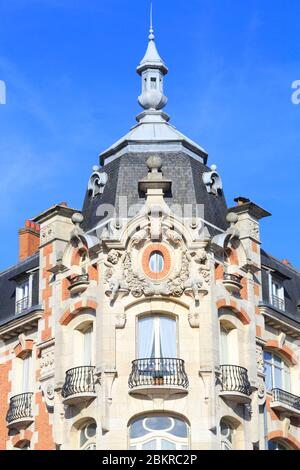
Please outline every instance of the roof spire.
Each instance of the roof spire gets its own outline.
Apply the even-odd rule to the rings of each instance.
[[[158,53],[154,39],[153,20],[153,6],[151,0],[150,9],[150,26],[148,39],[149,41],[145,55],[137,68],[138,75],[141,75],[142,81],[142,92],[138,99],[139,103],[145,110],[158,111],[162,109],[167,104],[167,99],[163,93],[163,78],[168,73],[168,69]]]
[[[149,36],[149,40],[154,40],[155,36],[154,37],[153,22],[153,4],[151,0],[150,5],[150,23]]]

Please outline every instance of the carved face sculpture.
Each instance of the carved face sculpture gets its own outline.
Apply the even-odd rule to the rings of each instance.
[[[115,264],[117,264],[119,259],[119,253],[115,250],[111,250],[108,254],[107,259],[110,263]]]

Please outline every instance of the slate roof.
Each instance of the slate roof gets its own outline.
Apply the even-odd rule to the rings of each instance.
[[[171,193],[165,195],[165,200],[169,205],[176,204],[191,204],[195,209],[197,204],[204,205],[204,220],[224,231],[227,227],[226,217],[227,209],[224,195],[216,196],[208,193],[202,179],[203,172],[212,171],[206,165],[182,152],[155,152],[155,154],[160,156],[163,164],[162,169],[163,174],[167,179],[172,181],[172,188]],[[145,195],[138,192],[138,182],[147,176],[148,170],[146,163],[148,158],[154,152],[142,153],[127,153],[102,167],[101,171],[108,173],[108,180],[103,193],[91,199],[87,191],[82,211],[84,217],[83,228],[87,232],[104,220],[105,214],[97,215],[97,210],[100,205],[111,204],[119,211],[119,197],[127,197],[128,208],[135,204],[143,204],[145,200]]]
[[[295,269],[291,266],[284,264],[263,250],[261,252],[261,264],[273,271],[282,281],[284,289],[285,301],[285,312],[277,311],[291,319],[300,323],[300,311],[297,311],[297,305],[300,300],[300,272]],[[266,269],[262,269],[262,287],[263,303],[270,306],[269,280],[268,276],[268,272]]]
[[[26,275],[27,272],[36,268],[39,266],[39,253],[36,254],[17,264],[12,266],[0,273],[0,325],[9,321],[16,317],[15,312],[16,292],[16,288],[19,280]],[[32,305],[38,305],[39,299],[39,274],[37,270],[33,275],[32,296]]]

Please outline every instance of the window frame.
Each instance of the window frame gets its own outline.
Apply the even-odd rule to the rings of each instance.
[[[176,356],[173,358],[179,358],[180,356],[179,333],[179,323],[177,315],[172,315],[164,313],[158,312],[154,312],[156,313],[142,314],[137,316],[136,319],[136,342],[135,355],[136,359],[148,359],[146,358],[140,358],[139,355],[139,321],[145,318],[151,317],[155,318],[164,317],[170,318],[171,320],[175,321],[175,326],[176,334],[175,332],[176,350]],[[156,335],[158,330],[155,330],[155,324],[154,325],[154,343],[158,343],[160,336],[160,334]],[[157,322],[154,321],[154,323],[157,323]],[[154,356],[157,357],[161,357],[159,356]]]
[[[277,388],[292,394],[292,377],[290,364],[281,356],[269,350],[265,350],[263,356],[264,360],[265,380],[267,391],[271,391],[273,389]],[[270,368],[271,372],[271,376],[272,388],[270,389],[268,388],[266,368],[266,363]],[[277,378],[276,374],[276,370],[280,370],[280,382],[281,382],[280,386],[276,384]],[[265,358],[266,354],[271,354],[271,360]],[[278,363],[275,358],[281,362],[279,367]],[[287,383],[286,378],[287,374],[289,378]]]

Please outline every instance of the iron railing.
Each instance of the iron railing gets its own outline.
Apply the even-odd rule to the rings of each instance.
[[[11,397],[9,407],[7,414],[6,419],[8,423],[28,418],[29,419],[33,417],[32,408],[32,401],[33,395],[32,391],[27,393],[24,393]]]
[[[285,303],[284,299],[281,298],[273,294],[272,297],[272,305],[276,308],[280,310],[285,310]]]
[[[67,398],[73,395],[84,393],[95,393],[95,389],[94,372],[95,366],[82,366],[80,367],[76,367],[71,369],[66,372],[65,382],[62,389],[62,397]]]
[[[239,284],[241,283],[241,280],[240,276],[234,274],[228,273],[224,273],[223,276],[223,280],[227,281],[231,281]]]
[[[248,373],[246,368],[234,365],[221,365],[221,375],[222,391],[227,392],[237,392],[249,396],[251,395],[251,388],[250,383],[248,377]]]
[[[189,383],[187,375],[185,371],[184,361],[182,359],[172,358],[145,358],[132,361],[132,370],[128,380],[128,384],[130,389],[141,386],[153,386],[157,385],[164,386],[172,386],[186,388],[188,387]]]
[[[292,394],[279,388],[275,388],[271,390],[273,391],[272,392],[273,398],[272,396],[272,401],[277,401],[296,409],[300,411],[300,397]]]
[[[16,314],[18,314],[24,311],[29,308],[29,297],[27,296],[28,297],[23,297],[23,298],[16,302]]]
[[[78,283],[85,282],[89,282],[89,275],[88,273],[84,273],[84,274],[77,275],[71,278],[70,282],[71,286],[72,286]]]

